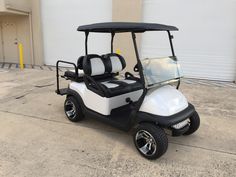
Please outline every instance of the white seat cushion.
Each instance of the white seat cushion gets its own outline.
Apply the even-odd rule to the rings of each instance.
[[[138,81],[127,79],[119,79],[121,80],[117,80],[128,84],[133,84],[137,82]]]
[[[110,72],[115,73],[122,71],[123,69],[122,64],[119,58],[120,57],[115,56],[111,56],[110,58],[112,67],[112,71]]]
[[[101,75],[105,73],[105,67],[103,62],[101,58],[93,58],[90,60],[91,64],[91,69],[92,71],[91,76]]]
[[[80,77],[84,76],[84,71],[79,69],[78,70],[78,74]],[[75,73],[75,72],[74,68],[73,70],[68,70],[70,71]]]
[[[119,86],[118,84],[110,83],[108,83],[109,81],[105,82],[100,83],[102,84],[108,88],[115,88]]]

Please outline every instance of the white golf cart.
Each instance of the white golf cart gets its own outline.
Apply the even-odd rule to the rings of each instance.
[[[66,95],[64,106],[65,113],[70,121],[75,122],[82,120],[86,116],[96,118],[118,128],[128,131],[134,129],[133,139],[137,149],[146,159],[156,159],[162,156],[166,151],[168,147],[168,141],[166,133],[170,131],[172,136],[189,135],[193,133],[199,128],[200,122],[198,114],[195,110],[194,106],[190,104],[182,93],[178,90],[180,83],[180,79],[182,76],[174,51],[172,41],[173,37],[170,32],[179,30],[176,27],[158,24],[148,23],[137,23],[118,22],[114,23],[101,23],[83,26],[78,27],[78,31],[85,32],[86,37],[85,44],[86,51],[85,55],[79,58],[77,64],[72,63],[61,60],[57,62],[57,88],[56,93],[60,95]],[[156,58],[140,60],[136,42],[136,33],[142,33],[147,31],[166,31],[169,38],[172,56],[163,58]],[[125,73],[125,77],[119,74],[125,69],[126,65],[125,59],[120,55],[113,52],[113,41],[116,33],[131,33],[137,60],[137,64],[133,70],[138,74]],[[111,53],[100,56],[96,54],[88,54],[88,37],[90,32],[99,33],[111,33]],[[60,63],[74,65],[74,71],[66,71],[62,77],[70,81],[68,88],[61,89],[59,85],[59,67]]]

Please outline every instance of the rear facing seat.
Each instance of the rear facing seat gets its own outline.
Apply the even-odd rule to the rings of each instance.
[[[77,61],[77,66],[76,70],[78,71],[78,75],[77,76],[74,70],[66,71],[65,70],[64,77],[65,77],[71,80],[76,81],[83,81],[83,74],[84,76],[83,67],[83,62],[84,56],[81,56]]]
[[[108,54],[101,57],[97,55],[88,55],[84,57],[83,64],[83,68],[85,75],[85,77],[84,77],[87,88],[102,96],[107,97],[112,97],[139,90],[143,88],[143,87],[139,79],[135,78],[123,79],[118,79],[114,76],[118,73],[122,71],[126,66],[125,60],[124,59],[121,55],[115,54]],[[97,79],[94,77],[100,77],[104,79]]]

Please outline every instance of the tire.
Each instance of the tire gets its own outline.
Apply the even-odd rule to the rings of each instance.
[[[190,126],[188,131],[183,134],[185,135],[190,135],[194,133],[196,131],[197,131],[200,125],[200,119],[198,113],[195,111],[191,117],[189,118],[190,120]]]
[[[80,105],[76,99],[72,96],[68,96],[65,101],[64,106],[64,110],[66,115],[69,120],[73,122],[77,122],[83,120],[84,118],[84,116]]]
[[[167,151],[168,147],[168,139],[163,129],[154,124],[148,123],[141,123],[136,129],[133,136],[134,143],[137,149],[142,156],[150,160],[154,160],[159,158]]]

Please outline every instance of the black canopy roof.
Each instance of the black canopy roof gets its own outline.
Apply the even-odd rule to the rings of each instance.
[[[177,28],[173,26],[166,25],[153,23],[144,23],[126,22],[108,22],[106,23],[99,23],[87,25],[82,26],[78,27],[78,31],[91,32],[111,33],[114,32],[114,33],[129,32],[136,32],[155,31],[178,31],[178,28]]]

